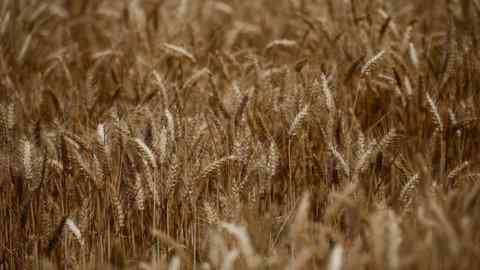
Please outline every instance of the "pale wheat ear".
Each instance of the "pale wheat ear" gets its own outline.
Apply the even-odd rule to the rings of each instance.
[[[187,59],[193,63],[197,62],[193,54],[183,47],[167,43],[162,44],[167,51],[168,52],[180,57]]]
[[[407,95],[407,97],[411,98],[413,95],[414,94],[412,85],[410,80],[407,75],[406,77],[405,75],[404,81],[404,85],[405,91]]]
[[[6,109],[1,103],[0,106],[0,128],[2,143],[7,140],[8,136],[8,129],[9,131]]]
[[[0,140],[2,140],[0,143],[5,143],[6,144],[11,143],[11,140],[10,135],[15,123],[15,107],[14,103],[10,103],[6,105],[0,104]]]
[[[229,161],[237,159],[236,158],[236,157],[232,155],[233,156],[227,156],[216,160],[212,162],[203,169],[200,173],[197,178],[200,179],[206,178],[207,177],[215,172],[216,172]]]
[[[166,182],[166,198],[170,200],[172,197],[173,199],[174,192],[178,181],[179,165],[176,157],[174,156],[173,156],[170,162]]]
[[[215,226],[219,224],[220,224],[220,220],[218,212],[216,211],[215,206],[211,203],[207,201],[204,201],[203,207],[205,212],[207,224]]]
[[[386,50],[382,50],[374,56],[367,61],[361,69],[360,73],[362,77],[366,78],[366,77],[370,76],[373,71],[377,68],[381,60],[384,56],[386,54]]]
[[[148,165],[152,167],[150,168],[156,169],[157,167],[157,163],[156,158],[152,150],[145,144],[143,140],[139,138],[134,138],[136,139],[131,140],[132,146],[133,148]]]
[[[329,84],[328,80],[325,74],[323,72],[320,76],[321,91],[322,91],[324,98],[324,103],[328,110],[328,113],[331,114],[335,113],[336,110],[335,103]]]
[[[390,146],[394,143],[394,142],[399,136],[398,132],[396,128],[391,128],[382,138],[378,143],[377,146],[376,153],[379,153],[384,151]]]
[[[420,178],[420,176],[418,173],[411,176],[403,187],[400,192],[399,198],[402,203],[408,204],[409,200],[411,200],[412,194],[415,190]]]
[[[345,175],[349,176],[350,174],[350,167],[344,157],[338,151],[334,145],[329,145],[328,148],[337,161],[339,162],[342,169],[345,174]]]
[[[173,144],[175,141],[175,121],[173,116],[171,112],[167,109],[166,109],[164,113],[167,121],[167,130],[170,136],[170,139]]]
[[[141,176],[137,173],[135,173],[134,180],[135,200],[138,210],[143,211],[145,207],[145,195]]]
[[[455,23],[452,18],[449,18],[449,28],[447,34],[447,38],[446,38],[444,47],[446,47],[445,54],[445,59],[444,66],[441,83],[441,88],[443,88],[455,72],[455,68],[456,68],[459,61],[459,52],[457,38],[456,36],[457,34]]]
[[[32,189],[32,183],[34,175],[33,174],[33,145],[28,140],[24,139],[23,141],[22,139],[22,160],[23,174],[25,178],[25,182],[27,187]]]
[[[325,74],[321,72],[320,79],[320,86],[321,92],[323,96],[323,103],[321,100],[321,104],[327,109],[327,122],[326,131],[323,131],[323,134],[326,139],[326,144],[330,145],[334,143],[334,131],[336,123],[336,117],[337,111],[334,98],[330,88],[328,80]],[[314,81],[314,88],[317,88],[319,86],[315,86],[319,83],[316,81]]]
[[[125,223],[125,215],[121,200],[120,194],[118,190],[111,183],[108,187],[108,190],[111,194],[111,205],[114,212],[115,219],[116,223],[116,230],[118,231],[124,227]]]
[[[437,130],[441,133],[444,131],[444,126],[440,113],[436,104],[433,100],[429,93],[427,91],[426,96],[426,98],[428,105],[429,110],[431,114],[432,120],[433,121],[435,125]]]
[[[337,244],[333,249],[330,256],[329,260],[329,264],[328,269],[331,270],[341,270],[344,263],[344,248],[339,244]]]
[[[308,115],[309,113],[310,105],[306,104],[303,109],[297,114],[292,122],[288,131],[288,135],[291,137],[296,136],[297,132],[297,130],[302,123]]]
[[[19,52],[18,53],[17,58],[17,62],[21,64],[22,62],[23,64],[24,59],[27,54],[28,50],[29,50],[32,37],[33,33],[31,33],[27,35]]]
[[[168,142],[167,128],[161,128],[160,133],[159,135],[155,137],[153,144],[153,147],[157,153],[158,158],[158,162],[161,164],[165,162],[168,156],[167,148]]]
[[[447,175],[447,179],[449,180],[453,180],[454,178],[458,177],[459,174],[468,167],[471,163],[472,162],[466,161],[461,163],[452,169]]]
[[[182,87],[182,89],[187,89],[196,84],[201,79],[210,75],[211,73],[209,69],[207,68],[203,68],[197,71],[188,78],[185,82]]]
[[[277,47],[282,48],[294,48],[298,46],[298,43],[294,40],[284,39],[280,39],[278,40],[274,40],[267,44],[265,47],[264,51],[267,52]]]
[[[103,187],[104,183],[107,179],[107,178],[111,176],[111,163],[109,153],[110,151],[107,146],[99,142],[94,142],[94,150],[95,152],[93,156],[92,166],[92,173],[95,181],[98,187]]]
[[[418,69],[419,67],[419,59],[417,51],[414,44],[410,42],[408,47],[410,60],[414,66],[414,67]]]
[[[274,176],[276,173],[280,160],[280,156],[278,148],[275,142],[271,141],[269,149],[268,157],[265,168],[267,173],[270,178]]]

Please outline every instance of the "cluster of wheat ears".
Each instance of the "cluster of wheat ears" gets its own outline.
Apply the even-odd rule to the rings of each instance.
[[[0,269],[223,269],[321,269],[338,270],[361,269],[478,269],[480,265],[480,131],[479,120],[480,86],[480,1],[476,0],[315,0],[126,0],[122,1],[0,0]]]

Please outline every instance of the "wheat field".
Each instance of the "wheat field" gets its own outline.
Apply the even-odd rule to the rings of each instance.
[[[260,0],[256,1],[228,0],[1,0],[0,5],[0,269],[196,269],[209,270],[326,269],[331,270],[480,269],[480,88],[480,0]]]

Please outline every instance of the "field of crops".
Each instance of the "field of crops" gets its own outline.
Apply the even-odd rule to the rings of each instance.
[[[191,269],[213,270],[322,269],[335,270],[480,269],[480,18],[480,0],[121,0],[1,0],[0,5],[0,269],[166,269],[170,270]]]

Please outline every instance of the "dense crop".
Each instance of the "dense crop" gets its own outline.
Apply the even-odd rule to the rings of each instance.
[[[480,129],[479,120],[480,88],[480,1],[474,0],[250,0],[136,0],[130,1],[0,0],[0,269],[345,269],[480,269]]]

